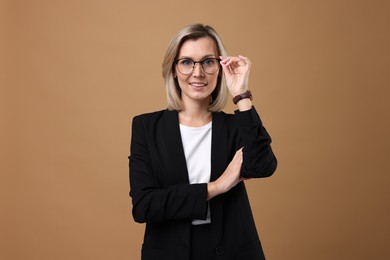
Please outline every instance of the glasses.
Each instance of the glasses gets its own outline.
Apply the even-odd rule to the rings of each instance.
[[[181,73],[186,75],[192,73],[196,64],[196,63],[200,63],[203,70],[206,74],[212,74],[216,73],[219,69],[220,65],[219,63],[220,59],[216,58],[207,58],[200,61],[194,61],[191,59],[187,58],[183,58],[181,59],[175,60],[174,62],[177,66],[178,71]]]

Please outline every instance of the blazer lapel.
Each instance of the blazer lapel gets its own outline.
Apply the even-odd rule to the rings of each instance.
[[[164,177],[164,183],[169,185],[178,184],[189,184],[189,180],[187,166],[182,142],[179,124],[177,111],[172,111],[166,110],[164,114],[163,123],[163,134],[165,150],[165,154],[163,156],[166,163],[167,171]],[[183,243],[189,247],[190,245],[191,220],[179,223],[181,224],[180,232],[180,236]]]
[[[171,184],[180,184],[189,183],[188,173],[187,168],[186,162],[180,131],[178,119],[178,115],[177,111],[172,111],[166,110],[164,114],[163,125],[163,135],[165,146],[165,153],[164,157],[166,161],[167,169],[167,174],[164,178],[164,183]]]
[[[211,176],[210,181],[215,181],[223,173],[227,166],[227,154],[228,152],[227,147],[228,139],[226,129],[226,124],[225,119],[222,113],[213,113],[212,134],[211,157]],[[210,200],[211,212],[211,233],[212,245],[214,248],[217,247],[221,239],[223,230],[223,197],[224,196],[220,195]]]

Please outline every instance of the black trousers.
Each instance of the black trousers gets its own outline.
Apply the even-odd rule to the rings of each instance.
[[[211,260],[212,258],[212,253],[213,253],[211,245],[211,225],[209,224],[203,224],[201,225],[192,225],[191,232],[191,260]]]

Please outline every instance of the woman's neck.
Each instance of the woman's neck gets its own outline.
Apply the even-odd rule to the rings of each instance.
[[[183,105],[183,109],[178,113],[179,115],[179,123],[183,125],[194,127],[197,127],[205,125],[211,122],[212,118],[212,115],[210,111],[208,111],[208,104],[206,103],[197,103],[189,104],[184,103]]]

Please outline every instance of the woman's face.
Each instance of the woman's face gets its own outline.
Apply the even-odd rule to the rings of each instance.
[[[205,73],[202,67],[201,63],[195,63],[195,66],[190,74],[182,74],[178,69],[179,64],[176,66],[174,75],[177,77],[181,92],[181,98],[184,103],[191,102],[209,102],[211,94],[214,90],[216,86],[218,78],[219,70],[212,74]],[[188,40],[183,43],[179,51],[178,59],[189,59],[184,61],[185,62],[191,60],[196,62],[205,60],[207,58],[219,58],[218,55],[217,49],[213,40],[209,36],[195,40]],[[207,60],[204,65],[206,66],[213,60]],[[219,61],[213,61],[217,62],[219,67]]]

